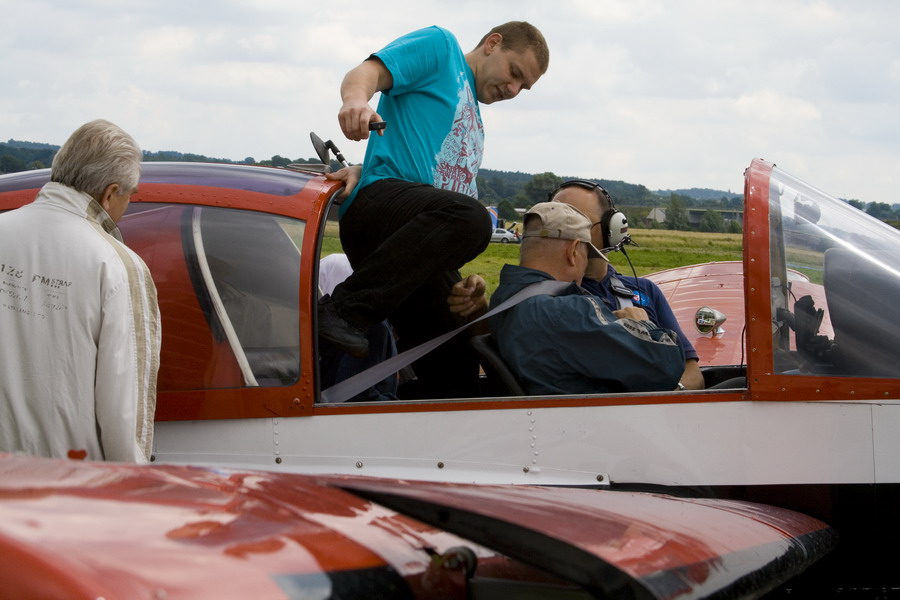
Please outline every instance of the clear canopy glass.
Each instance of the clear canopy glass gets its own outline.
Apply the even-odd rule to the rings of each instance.
[[[774,167],[770,179],[769,200],[772,304],[775,372],[787,374],[807,374],[896,378],[900,375],[900,231]]]

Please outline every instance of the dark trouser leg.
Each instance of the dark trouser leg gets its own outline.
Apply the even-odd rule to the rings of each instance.
[[[326,389],[381,362],[397,354],[393,334],[387,322],[383,321],[372,326],[366,334],[369,344],[370,354],[363,358],[357,358],[349,355],[334,347],[327,345],[320,346],[320,374],[322,379],[321,388]],[[348,402],[397,400],[398,376],[392,375],[346,401]]]
[[[490,217],[482,205],[470,197],[425,185],[387,179],[370,185],[359,192],[341,223],[341,241],[355,272],[333,291],[332,297],[341,317],[361,329],[388,316],[397,330],[400,349],[409,348],[459,326],[447,307],[446,299],[454,282],[459,280],[458,269],[481,253],[489,244],[491,230]],[[473,396],[477,382],[477,362],[462,333],[416,363],[414,369],[423,387],[422,397]]]
[[[354,269],[354,273],[335,289],[332,297],[340,315],[349,322],[363,330],[389,316],[421,286],[442,273],[459,269],[482,252],[490,241],[491,226],[489,214],[479,202],[465,195],[428,186],[395,180],[381,180],[361,190],[342,219],[340,233],[342,245]]]
[[[400,388],[398,395],[403,399],[469,397],[477,396],[479,365],[477,356],[468,343],[467,332],[462,332],[412,364],[417,380]],[[446,300],[454,283],[460,280],[459,271],[445,272],[427,282],[417,290],[391,315],[390,319],[398,336],[398,346],[401,351],[418,345],[456,328],[463,324],[448,310]]]

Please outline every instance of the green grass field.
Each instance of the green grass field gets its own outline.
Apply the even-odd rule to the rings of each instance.
[[[716,261],[742,260],[742,234],[723,234],[629,228],[631,235],[640,246],[629,248],[628,254],[639,276],[667,269],[693,264]],[[497,287],[502,266],[507,263],[518,264],[519,244],[491,243],[482,254],[461,269],[463,277],[476,272],[486,279],[489,294]],[[336,224],[329,224],[323,244],[322,256],[341,251]],[[621,274],[632,275],[631,268],[621,252],[610,253],[610,261]]]
[[[630,233],[640,246],[631,246],[627,251],[635,270],[639,276],[667,269],[693,264],[716,261],[742,260],[742,236],[738,234],[722,234],[629,228]],[[461,269],[463,276],[476,272],[486,279],[489,291],[496,289],[503,264],[509,263],[518,264],[518,244],[503,244],[491,243],[484,253]],[[609,256],[611,262],[621,274],[632,275],[632,270],[622,252],[612,252]]]

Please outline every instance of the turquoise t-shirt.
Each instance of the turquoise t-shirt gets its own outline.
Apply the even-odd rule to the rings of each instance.
[[[381,179],[394,178],[433,185],[437,188],[455,191],[477,198],[476,178],[483,154],[484,131],[476,95],[474,76],[455,37],[443,28],[433,26],[404,35],[372,55],[382,61],[393,77],[393,87],[383,92],[376,111],[388,124],[383,136],[370,135],[357,190]],[[356,190],[341,206],[341,215],[345,213],[356,194]]]

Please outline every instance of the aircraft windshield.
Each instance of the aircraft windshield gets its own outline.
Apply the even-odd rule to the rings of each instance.
[[[299,302],[300,254],[305,225],[302,221],[264,213],[216,207],[136,203],[119,224],[126,242],[140,248],[145,237],[150,237],[152,246],[144,254],[158,289],[163,323],[162,355],[158,387],[160,391],[246,387],[292,386],[300,376]]]
[[[900,231],[774,167],[770,179],[770,227],[773,329],[775,344],[775,371],[780,373],[878,377],[900,377]],[[799,286],[791,271],[800,272],[808,281]]]

